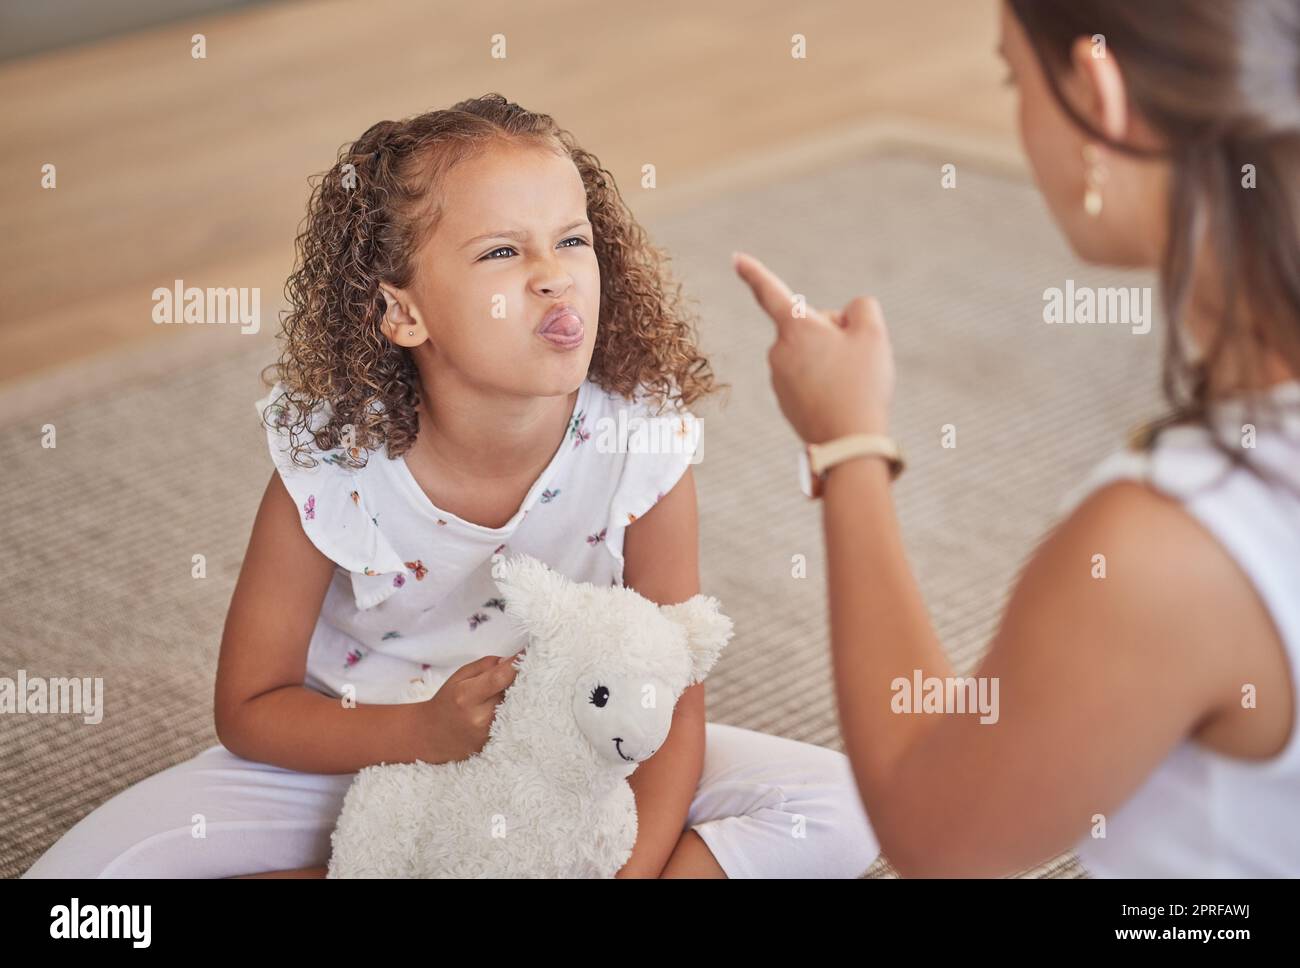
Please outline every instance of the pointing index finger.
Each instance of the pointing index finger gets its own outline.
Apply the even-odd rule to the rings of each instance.
[[[733,264],[738,274],[749,286],[756,300],[777,326],[779,336],[796,319],[794,312],[795,295],[782,279],[755,258],[744,253],[733,253]],[[822,321],[822,316],[810,307],[805,307],[807,318]]]

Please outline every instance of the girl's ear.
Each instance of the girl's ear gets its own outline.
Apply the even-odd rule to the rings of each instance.
[[[428,339],[428,334],[417,312],[411,308],[408,294],[383,283],[379,283],[380,297],[385,307],[382,322],[382,330],[389,340],[399,346],[411,348],[421,345]]]

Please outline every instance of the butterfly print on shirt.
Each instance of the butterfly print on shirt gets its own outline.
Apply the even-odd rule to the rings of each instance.
[[[328,455],[322,458],[324,462],[332,464],[341,467],[349,467],[348,457],[355,461],[359,461],[360,453],[360,449],[356,446],[347,449],[346,454],[341,450],[337,452],[332,452]]]
[[[422,560],[418,560],[405,562],[405,566],[414,573],[417,580],[423,580],[428,571],[427,567],[423,565]]]
[[[482,607],[489,608],[495,608],[504,613],[506,609],[506,603],[504,599],[494,597],[485,602]]]
[[[562,491],[559,489],[544,489],[540,499],[540,503],[548,503],[558,496]]]
[[[482,624],[488,621],[490,617],[488,615],[481,613],[476,613],[467,620],[471,631],[475,630]]]
[[[591,437],[591,432],[585,429],[585,410],[575,415],[570,422],[569,434],[573,438],[575,448]]]
[[[350,668],[366,656],[367,652],[360,647],[353,647],[348,650],[345,659],[344,670]]]
[[[607,528],[602,528],[598,533],[587,536],[586,540],[589,545],[596,546],[606,539]]]

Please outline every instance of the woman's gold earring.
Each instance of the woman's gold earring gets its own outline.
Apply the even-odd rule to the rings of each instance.
[[[408,330],[408,336],[414,336],[416,331],[412,330]]]
[[[1100,161],[1100,152],[1094,144],[1084,144],[1083,155],[1085,167],[1085,180],[1087,186],[1084,197],[1084,209],[1090,217],[1095,218],[1099,216],[1103,209],[1103,199],[1100,187],[1106,182],[1107,171]]]

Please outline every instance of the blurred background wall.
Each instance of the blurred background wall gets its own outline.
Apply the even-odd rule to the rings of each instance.
[[[271,0],[42,0],[38,2],[19,2],[11,0],[0,7],[0,61],[109,37],[194,16]]]

